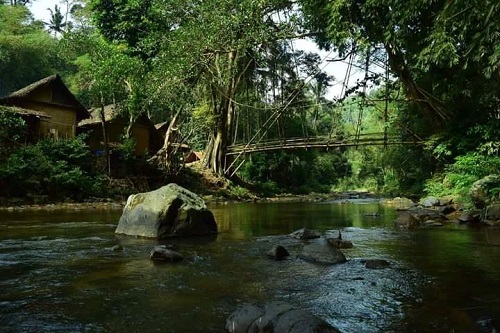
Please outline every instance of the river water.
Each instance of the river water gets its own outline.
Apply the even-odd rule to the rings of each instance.
[[[149,252],[158,241],[116,236],[114,232],[121,210],[105,210],[0,212],[0,332],[223,332],[225,320],[239,305],[250,302],[260,303],[276,300],[286,301],[316,314],[344,332],[491,332],[500,315],[500,231],[468,228],[464,226],[450,225],[437,229],[422,229],[410,232],[393,229],[394,209],[375,202],[353,200],[349,203],[239,203],[211,206],[221,231],[216,237],[169,241],[177,245],[186,260],[179,264],[156,264],[149,259]],[[344,239],[351,240],[355,248],[343,250],[349,261],[343,265],[325,266],[304,262],[294,256],[287,260],[277,262],[267,259],[265,253],[275,244],[289,244],[283,235],[305,226],[324,232],[341,230]],[[364,267],[362,259],[379,259],[391,261],[388,269],[370,270]],[[113,251],[112,247],[119,243],[124,251]],[[366,216],[378,212],[378,217]]]

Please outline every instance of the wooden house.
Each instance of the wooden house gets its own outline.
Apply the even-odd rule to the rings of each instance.
[[[135,141],[135,154],[138,156],[143,155],[148,153],[152,155],[158,151],[163,146],[163,139],[160,133],[156,129],[154,125],[146,115],[140,115],[132,125],[131,132],[131,136]],[[122,113],[113,105],[106,105],[104,110],[106,129],[106,134],[109,147],[118,147],[123,141],[123,137],[129,125],[129,118]],[[104,144],[101,112],[100,108],[95,108],[90,110],[90,118],[82,120],[78,125],[78,131],[88,133],[88,144],[91,150],[95,152],[99,152],[104,150]]]
[[[75,137],[77,124],[81,120],[89,117],[87,110],[70,91],[63,82],[60,76],[56,74],[40,80],[12,93],[6,97],[0,98],[0,105],[3,110],[9,111],[18,114],[25,120],[28,125],[29,134],[31,141],[35,141],[45,138],[51,138],[55,139]]]

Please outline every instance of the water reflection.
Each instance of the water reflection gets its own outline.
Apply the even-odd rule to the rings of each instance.
[[[247,203],[211,206],[222,233],[215,237],[168,241],[177,244],[186,261],[177,265],[159,265],[149,261],[149,252],[157,241],[115,235],[114,231],[121,211],[24,212],[2,213],[0,219],[0,311],[0,332],[70,332],[79,331],[102,332],[132,332],[145,330],[155,332],[221,332],[225,319],[240,303],[284,300],[313,312],[346,332],[479,332],[477,321],[490,326],[491,319],[500,318],[500,245],[500,232],[466,228],[459,226],[404,232],[391,228],[395,215],[393,209],[374,202],[336,203]],[[322,231],[341,230],[344,238],[353,241],[355,248],[343,250],[349,260],[346,264],[331,267],[310,264],[295,258],[298,248],[291,246],[292,258],[281,262],[266,260],[265,254],[273,244],[287,242],[282,236],[304,226]],[[362,258],[382,258],[391,262],[390,269],[366,270]],[[112,246],[123,245],[123,251],[111,251]]]
[[[338,202],[330,203],[239,203],[229,205],[214,205],[210,206],[219,225],[221,232],[229,234],[231,238],[243,239],[254,236],[273,235],[288,233],[304,227],[311,228],[323,231],[334,228],[356,227],[365,228],[387,225],[391,225],[395,217],[394,209],[372,201],[363,203],[342,203]]]

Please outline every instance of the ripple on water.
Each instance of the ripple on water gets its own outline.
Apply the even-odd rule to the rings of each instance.
[[[418,297],[418,287],[422,282],[423,276],[416,271],[412,271],[406,268],[404,263],[398,261],[387,254],[381,246],[374,246],[388,241],[397,242],[401,240],[397,234],[376,228],[371,229],[347,228],[342,230],[343,238],[354,242],[355,248],[342,250],[351,260],[344,264],[329,266],[318,265],[305,262],[293,257],[296,253],[296,241],[285,238],[272,236],[260,238],[258,244],[263,248],[270,243],[286,244],[291,247],[292,258],[281,262],[270,261],[264,262],[259,267],[271,277],[267,283],[267,291],[276,292],[278,298],[310,310],[345,332],[383,332],[395,324],[399,323],[404,315],[404,310],[401,305],[405,299]],[[389,259],[391,264],[390,268],[374,270],[365,268],[362,258],[378,258]],[[338,236],[338,230],[326,232],[334,236]]]

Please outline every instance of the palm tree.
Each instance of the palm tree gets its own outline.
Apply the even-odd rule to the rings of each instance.
[[[50,11],[51,18],[49,23],[45,23],[48,27],[48,31],[54,32],[54,36],[56,37],[58,33],[62,34],[64,32],[63,29],[66,25],[67,24],[64,20],[64,16],[62,15],[60,7],[56,4],[53,11],[50,7],[46,9]]]

